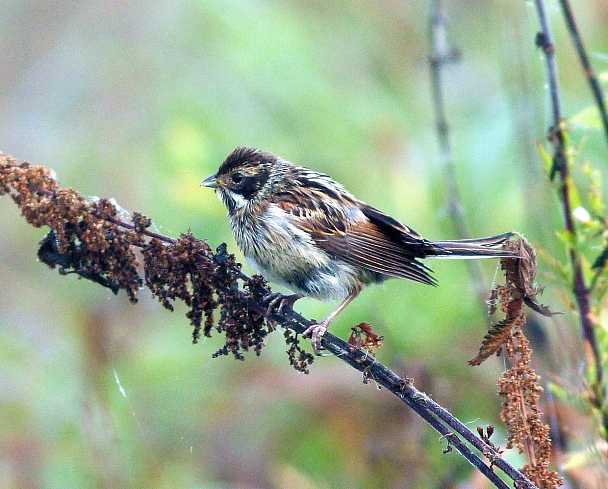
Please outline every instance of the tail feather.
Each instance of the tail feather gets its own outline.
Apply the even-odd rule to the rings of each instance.
[[[482,238],[454,240],[436,241],[429,242],[430,246],[425,251],[428,256],[443,258],[490,258],[511,257],[519,255],[516,251],[503,249],[503,245],[513,233],[508,232],[503,234]]]

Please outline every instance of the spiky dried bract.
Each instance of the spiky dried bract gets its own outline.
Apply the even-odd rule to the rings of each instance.
[[[494,354],[499,352],[499,350],[506,340],[507,335],[509,334],[514,326],[514,323],[506,319],[504,319],[492,325],[483,339],[478,355],[469,361],[469,365],[477,366]],[[525,322],[525,317],[522,312],[521,323]]]
[[[505,345],[505,354],[512,364],[511,368],[503,373],[499,380],[499,395],[505,398],[501,413],[501,418],[505,424],[509,433],[508,438],[507,448],[517,447],[520,453],[527,451],[530,462],[523,467],[522,472],[541,489],[555,488],[563,484],[563,479],[558,476],[557,472],[548,469],[551,457],[551,440],[549,434],[549,426],[542,422],[542,413],[538,404],[543,388],[539,385],[540,377],[531,366],[531,350],[528,341],[518,326],[508,336]]]

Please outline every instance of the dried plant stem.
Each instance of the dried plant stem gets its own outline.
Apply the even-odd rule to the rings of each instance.
[[[515,391],[515,396],[519,405],[520,414],[520,419],[524,425],[523,430],[525,434],[524,440],[529,462],[531,466],[535,467],[537,465],[535,452],[533,443],[532,442],[532,435],[531,428],[528,422],[528,418],[525,394],[524,395],[522,383],[517,383]],[[519,368],[518,359],[515,353],[515,349],[512,343],[514,342],[513,334],[511,333],[508,340],[508,356],[514,369]]]
[[[569,0],[560,0],[561,9],[571,36],[575,46],[576,51],[595,100],[595,102],[598,108],[604,129],[606,140],[608,143],[608,115],[606,107],[605,99],[602,87],[592,66],[584,46],[584,44],[576,23],[573,12],[571,8]]]
[[[585,282],[580,254],[576,246],[577,238],[577,233],[572,216],[570,171],[566,149],[565,126],[563,119],[559,91],[555,53],[555,47],[548,19],[545,5],[543,0],[535,0],[541,30],[537,36],[536,43],[543,50],[545,57],[553,117],[553,126],[549,132],[549,139],[554,146],[553,167],[551,173],[552,178],[558,173],[565,228],[571,239],[572,244],[568,248],[569,259],[574,273],[573,282],[573,290],[579,310],[583,340],[585,345],[585,351],[587,368],[590,374],[591,400],[597,408],[601,410],[606,400],[606,395],[604,383],[604,374],[592,316],[591,302],[588,288]],[[605,430],[608,434],[608,414],[604,414],[602,421]]]
[[[432,53],[429,58],[433,101],[440,155],[440,160],[446,182],[448,214],[458,238],[466,238],[470,235],[461,200],[461,193],[457,181],[453,155],[450,140],[449,129],[444,100],[442,71],[445,65],[456,62],[459,58],[458,50],[450,46],[447,39],[447,18],[441,0],[434,0],[431,9],[429,32]],[[468,259],[467,263],[481,304],[485,305],[485,287],[482,271],[479,262]]]
[[[520,406],[522,417],[525,423],[525,430],[527,435],[525,444],[529,462],[532,467],[537,465],[535,452],[534,451],[534,447],[531,441],[532,439],[531,429],[529,425],[526,420],[527,418],[526,412],[527,413],[526,405],[524,395],[521,385],[517,386],[517,395]]]

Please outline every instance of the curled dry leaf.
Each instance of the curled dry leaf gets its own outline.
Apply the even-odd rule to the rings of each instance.
[[[505,273],[505,285],[496,286],[491,292],[490,300],[491,314],[497,309],[496,302],[500,302],[500,309],[505,314],[505,318],[492,326],[484,338],[477,356],[469,361],[469,365],[479,365],[499,350],[511,330],[516,326],[522,326],[525,322],[525,314],[523,310],[524,303],[537,312],[546,316],[551,316],[557,313],[551,312],[547,306],[540,304],[535,297],[542,292],[543,287],[535,284],[535,280],[538,269],[535,250],[525,238],[521,236],[515,241],[509,241],[504,245],[505,249],[518,251],[519,258],[506,257],[501,259],[501,266]]]
[[[535,250],[525,238],[521,237],[513,245],[518,246],[521,259],[503,259],[503,267],[507,272],[507,280],[512,282],[514,286],[523,291],[523,298],[526,305],[535,311],[545,316],[550,317],[556,314],[562,314],[558,312],[553,312],[546,306],[539,303],[535,297],[543,293],[544,286],[536,284],[535,281],[538,269],[536,254]],[[514,246],[510,249],[517,249]],[[511,246],[511,241],[508,245]]]
[[[469,361],[469,365],[476,366],[480,365],[484,361],[498,351],[499,349],[504,343],[513,326],[513,324],[505,319],[491,326],[488,332],[485,336],[477,356]]]
[[[349,344],[361,349],[367,350],[371,355],[375,357],[376,351],[383,346],[381,342],[384,338],[383,336],[379,336],[368,323],[363,322],[351,328],[351,334],[348,341]]]

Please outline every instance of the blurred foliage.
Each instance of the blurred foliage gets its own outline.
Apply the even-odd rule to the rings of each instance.
[[[175,237],[189,229],[214,247],[224,241],[237,252],[221,203],[198,186],[237,145],[253,145],[330,174],[361,199],[393,215],[431,239],[454,237],[447,215],[429,91],[427,25],[430,2],[295,1],[33,2],[0,1],[3,14],[0,24],[0,150],[55,170],[63,186],[72,186],[84,195],[114,197],[122,207],[150,215],[162,233]],[[361,377],[333,358],[318,359],[307,377],[288,367],[281,336],[274,334],[260,359],[249,355],[244,363],[210,356],[220,346],[217,337],[191,346],[190,328],[181,311],[171,315],[143,293],[138,305],[73,276],[62,278],[35,261],[37,243],[46,231],[27,227],[8,198],[0,200],[0,487],[142,487],[361,488],[486,486],[456,452],[444,455],[437,435],[387,393],[362,385]],[[548,283],[543,302],[568,313],[550,320],[529,315],[537,371],[545,379],[560,379],[554,395],[566,384],[569,395],[582,393],[579,368],[583,353],[576,317],[567,308],[568,294],[554,264],[566,264],[559,207],[544,174],[536,144],[550,124],[542,61],[534,46],[536,19],[530,4],[492,0],[480,8],[473,2],[449,2],[451,42],[463,52],[462,61],[445,72],[447,109],[466,217],[475,236],[518,230],[541,250],[541,281]],[[351,326],[365,320],[386,338],[378,359],[413,378],[416,385],[465,422],[498,427],[492,441],[501,445],[496,379],[503,366],[499,357],[476,369],[468,366],[487,328],[464,263],[440,261],[431,263],[441,286],[433,288],[397,280],[365,291],[331,328],[345,338]],[[593,170],[573,173],[581,187],[605,171],[605,142],[593,123],[592,102],[556,6],[552,11],[565,114],[574,116],[572,136],[578,162],[598,162]],[[590,418],[558,404],[545,406],[552,428],[558,418],[563,431],[553,433],[559,453],[601,453]],[[606,70],[608,6],[597,0],[572,5],[598,72]],[[304,299],[296,307],[307,317],[324,318],[334,306]],[[497,263],[483,263],[489,291]],[[572,481],[585,483],[570,466]],[[524,465],[517,454],[509,454],[516,465]]]

